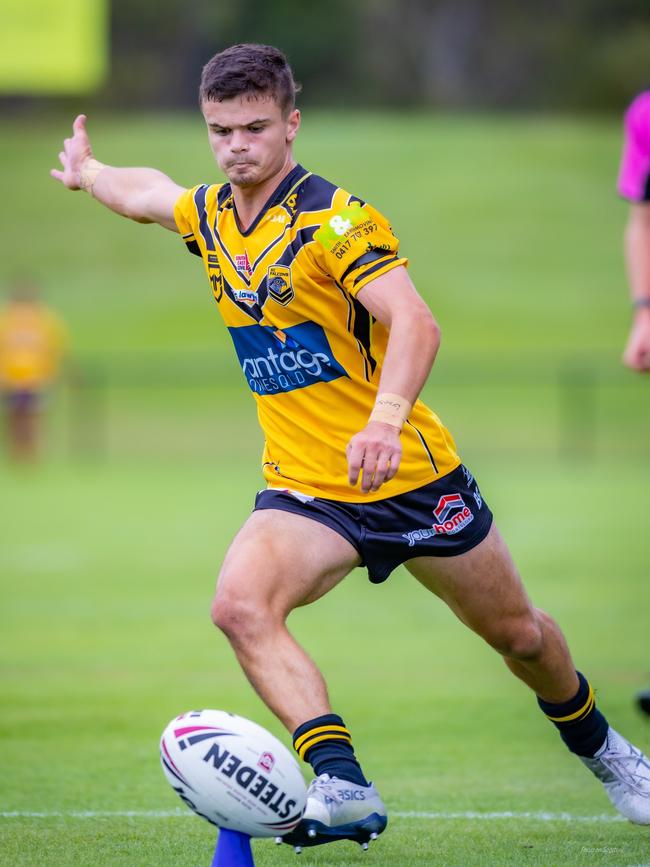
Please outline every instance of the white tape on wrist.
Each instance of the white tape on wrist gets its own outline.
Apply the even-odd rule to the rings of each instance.
[[[399,395],[390,393],[383,393],[378,395],[373,409],[369,417],[369,421],[376,421],[390,424],[396,426],[401,430],[413,406],[403,397]]]
[[[93,188],[98,175],[106,166],[106,165],[91,157],[85,160],[80,169],[79,175],[80,175],[79,185],[81,189],[87,192],[92,196],[94,196]]]

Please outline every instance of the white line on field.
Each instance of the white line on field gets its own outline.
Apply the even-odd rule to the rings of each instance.
[[[391,813],[390,818],[436,820],[481,820],[485,821],[504,820],[529,820],[547,822],[610,823],[626,821],[622,816],[606,814],[602,815],[582,816],[563,812],[559,813],[541,812],[477,812],[473,811],[457,812],[431,812],[409,811]],[[48,812],[26,811],[8,811],[0,812],[0,818],[79,818],[83,819],[104,818],[184,818],[195,815],[190,811],[180,810],[127,810],[123,811],[56,811]]]

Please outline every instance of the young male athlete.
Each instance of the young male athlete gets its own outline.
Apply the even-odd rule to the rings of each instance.
[[[566,744],[603,783],[612,802],[632,821],[650,825],[650,765],[645,756],[612,728],[595,706],[593,688],[575,668],[560,629],[548,615],[533,607],[473,476],[461,463],[452,438],[435,414],[417,399],[440,345],[438,326],[412,284],[388,221],[372,206],[303,168],[293,159],[292,146],[300,125],[291,70],[283,54],[269,46],[237,45],[214,56],[203,70],[199,96],[213,154],[229,182],[183,189],[155,169],[110,167],[94,160],[82,115],[60,156],[64,170],[51,172],[70,189],[83,189],[112,210],[140,222],[155,222],[181,234],[190,251],[200,256],[257,407],[266,439],[262,468],[268,487],[256,497],[255,509],[231,545],[221,569],[212,610],[214,623],[225,632],[247,677],[263,700],[293,734],[295,749],[315,770],[303,821],[285,841],[301,847],[347,838],[364,845],[386,827],[386,809],[355,758],[351,736],[342,718],[332,712],[322,674],[286,629],[285,620],[294,608],[318,600],[358,565],[365,564],[372,582],[381,583],[401,562],[425,587],[445,601],[460,619],[503,655],[510,670],[533,690],[543,711],[558,728]]]
[[[630,202],[630,206],[624,241],[625,257],[633,309],[633,322],[623,356],[624,363],[633,370],[644,372],[650,371],[650,90],[639,94],[631,103],[626,111],[624,125],[624,142],[617,187],[619,194]],[[644,690],[637,694],[637,704],[641,711],[650,715],[650,690]]]

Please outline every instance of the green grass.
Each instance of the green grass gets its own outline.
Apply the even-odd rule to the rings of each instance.
[[[201,463],[145,467],[118,463],[81,470],[52,465],[44,473],[11,472],[4,482],[13,507],[4,526],[2,574],[12,577],[2,603],[3,681],[1,729],[4,780],[0,811],[61,813],[60,818],[3,818],[0,864],[52,864],[208,864],[212,833],[200,820],[173,818],[73,818],[75,811],[172,811],[178,806],[157,765],[156,742],[166,722],[177,713],[198,706],[219,706],[254,718],[288,740],[240,676],[225,640],[214,632],[207,616],[213,577],[227,543],[248,510],[256,476],[243,465],[222,471],[214,461],[214,477]],[[456,622],[446,609],[400,570],[385,587],[371,588],[360,569],[325,600],[292,616],[292,627],[330,678],[334,706],[342,710],[356,737],[360,755],[394,812],[567,812],[577,816],[614,815],[599,787],[566,751],[525,690],[509,676],[499,658]],[[575,656],[599,689],[601,707],[640,745],[650,748],[650,728],[632,711],[631,695],[649,676],[644,636],[650,597],[646,579],[645,502],[638,495],[635,469],[534,472],[521,463],[483,473],[483,483],[537,603],[554,611],[570,637]],[[641,863],[648,846],[648,834],[625,823],[546,823],[530,820],[397,819],[369,857],[373,864],[588,863],[580,847],[615,847],[615,855],[599,854],[601,863]],[[305,864],[359,863],[355,847],[342,845],[302,855]],[[638,506],[613,528],[608,509],[597,508],[603,491],[615,491],[621,502]],[[289,854],[259,842],[258,863],[289,863]]]
[[[207,616],[213,585],[225,548],[250,508],[260,480],[257,464],[260,442],[254,412],[211,302],[200,267],[169,233],[120,221],[80,195],[69,195],[46,177],[69,118],[5,124],[0,177],[13,211],[4,218],[3,278],[31,266],[70,325],[73,354],[87,372],[92,364],[104,377],[105,391],[64,390],[53,404],[46,457],[35,467],[0,466],[0,744],[3,750],[0,795],[0,816],[0,865],[201,865],[209,863],[215,835],[207,824],[186,814],[158,768],[157,739],[171,716],[195,707],[222,707],[252,718],[289,740],[248,687],[223,637],[216,633]],[[648,381],[621,370],[619,360],[628,318],[620,246],[625,210],[612,192],[619,147],[618,123],[546,118],[447,118],[405,115],[307,115],[298,154],[304,164],[344,184],[388,213],[411,259],[413,275],[443,325],[443,349],[425,394],[453,431],[514,553],[535,602],[555,614],[568,635],[577,663],[594,680],[602,709],[635,743],[650,750],[650,725],[633,710],[632,693],[650,682],[648,643]],[[395,814],[533,813],[615,817],[599,786],[561,744],[530,696],[507,672],[501,661],[401,570],[376,589],[359,569],[319,604],[293,614],[290,625],[326,673],[335,705],[353,730],[359,756],[394,814],[388,831],[368,854],[346,843],[303,852],[299,863],[327,865],[555,865],[648,863],[649,832],[619,821],[543,821],[539,818],[409,818]],[[116,162],[158,165],[187,185],[213,175],[200,118],[172,117],[90,118],[98,158]],[[254,845],[258,865],[297,863],[290,849],[259,840]]]

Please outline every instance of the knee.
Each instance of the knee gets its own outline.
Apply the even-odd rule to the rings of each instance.
[[[488,642],[505,657],[520,660],[533,660],[541,656],[544,640],[544,633],[542,623],[534,611],[529,616],[517,619],[504,625]]]
[[[263,624],[263,614],[261,606],[257,605],[247,598],[236,595],[221,593],[217,592],[211,606],[211,618],[214,625],[226,635],[232,643],[244,643],[248,640],[254,640]]]

